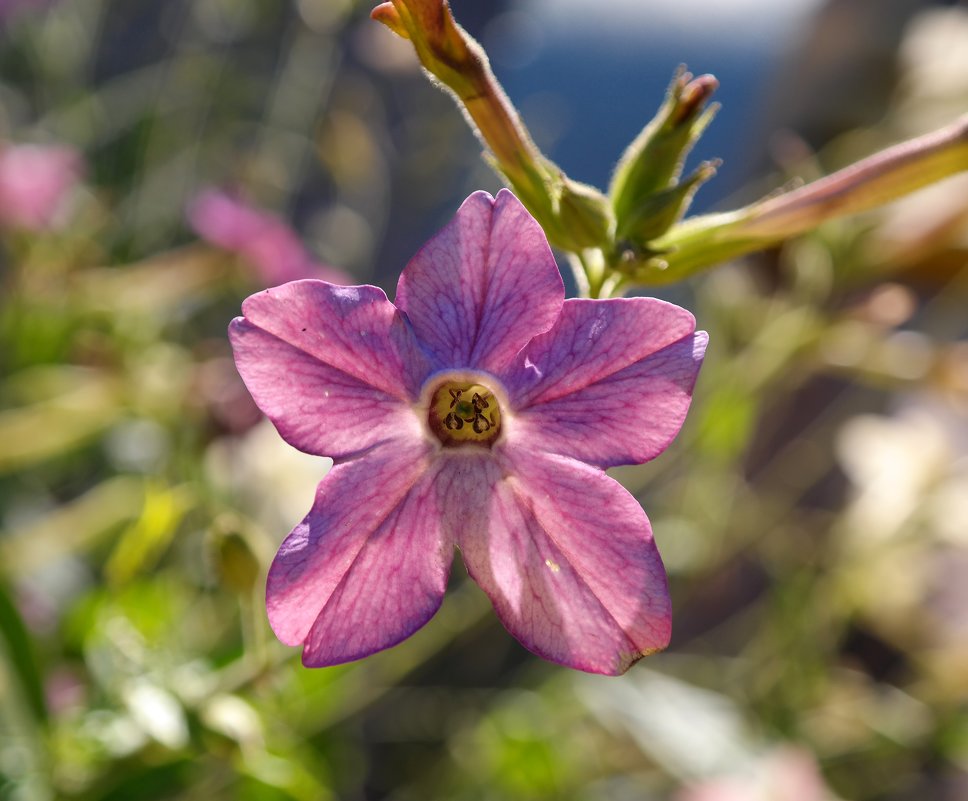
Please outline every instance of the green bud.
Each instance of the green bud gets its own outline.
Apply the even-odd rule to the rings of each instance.
[[[556,211],[557,223],[555,227],[562,246],[568,250],[577,251],[592,247],[605,248],[611,240],[612,233],[614,229],[614,220],[610,205],[606,197],[594,187],[573,181],[563,176]]]
[[[719,84],[711,74],[694,77],[680,68],[669,88],[665,100],[656,115],[626,150],[614,172],[609,192],[620,228],[627,227],[624,221],[634,214],[648,196],[662,192],[676,185],[685,159],[692,147],[714,116],[719,106],[705,106]]]

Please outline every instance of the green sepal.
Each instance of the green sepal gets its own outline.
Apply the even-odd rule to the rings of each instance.
[[[616,232],[616,238],[620,245],[630,246],[645,251],[649,242],[662,235],[684,216],[689,207],[696,192],[700,186],[714,176],[720,162],[714,162],[704,162],[686,179],[664,190],[644,197],[630,214],[621,220]]]
[[[702,270],[740,255],[769,246],[769,240],[744,234],[743,229],[749,219],[749,213],[745,208],[737,211],[693,217],[673,226],[666,234],[649,243],[649,250],[640,255],[630,252],[622,265],[622,272],[630,277],[632,283],[644,285],[662,285],[682,280]]]

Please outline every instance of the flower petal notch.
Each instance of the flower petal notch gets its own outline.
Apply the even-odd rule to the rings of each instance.
[[[315,280],[298,281],[251,296],[229,329],[238,368],[254,399],[291,445],[339,461],[320,483],[313,508],[283,543],[268,574],[267,605],[271,625],[282,642],[303,647],[303,664],[320,667],[355,660],[398,643],[429,621],[442,601],[454,547],[459,546],[470,576],[485,590],[507,630],[531,651],[554,662],[593,673],[619,675],[638,659],[669,644],[670,605],[664,570],[646,515],[630,493],[603,471],[608,466],[646,462],[664,450],[683,424],[707,340],[688,311],[651,299],[565,300],[561,278],[540,227],[506,189],[495,197],[477,192],[403,270],[394,305],[375,287],[341,287]]]

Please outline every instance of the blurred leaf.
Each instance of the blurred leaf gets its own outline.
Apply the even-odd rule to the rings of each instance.
[[[14,371],[41,363],[56,362],[64,359],[75,334],[76,321],[72,311],[46,297],[42,303],[39,298],[33,297],[28,302],[23,298],[11,294],[3,298],[3,303],[0,307],[0,343],[3,343],[2,363],[5,371]],[[3,292],[7,294],[8,290],[5,286]]]
[[[9,536],[0,538],[0,561],[5,571],[30,572],[57,560],[60,556],[85,551],[98,543],[101,538],[120,524],[137,516],[143,505],[144,490],[142,480],[131,476],[118,476],[104,481],[78,498],[64,505],[37,521],[9,532]]]
[[[20,405],[24,406],[46,402],[56,397],[66,395],[82,386],[97,380],[98,374],[90,368],[64,364],[37,364],[6,377],[3,385],[4,401],[12,405]]]
[[[699,410],[701,414],[698,431],[698,444],[705,452],[727,460],[735,458],[745,450],[757,417],[758,400],[756,396],[736,386],[720,385],[706,398]]]
[[[112,584],[124,583],[139,573],[153,566],[167,547],[185,514],[193,502],[193,493],[187,485],[174,488],[161,486],[156,482],[148,482],[144,492],[144,504],[139,519],[123,533],[105,565],[105,573]]]
[[[68,611],[65,629],[67,639],[78,647],[99,647],[107,641],[113,649],[121,638],[126,649],[123,655],[124,660],[149,663],[153,648],[166,648],[172,656],[182,653],[191,638],[191,629],[199,626],[199,618],[205,619],[191,590],[176,571],[168,571],[115,588],[98,587]],[[177,631],[177,644],[171,641]]]
[[[33,651],[29,634],[16,607],[10,598],[4,585],[0,582],[0,629],[6,645],[6,656],[18,679],[23,696],[29,708],[37,719],[46,722],[47,714],[41,671]],[[0,692],[9,691],[9,687]]]
[[[0,411],[0,474],[32,465],[71,450],[93,437],[120,417],[121,409],[117,384],[104,374],[88,373],[76,388],[59,396],[25,407]]]
[[[216,251],[201,247],[194,246],[171,251],[125,267],[90,269],[76,275],[73,284],[77,298],[83,308],[118,315],[169,314],[177,307],[205,296],[223,284],[230,271],[231,259]]]
[[[496,768],[494,772],[506,792],[511,793],[511,797],[546,798],[554,798],[558,796],[562,786],[562,778],[556,744],[547,738],[533,737],[507,737],[499,744],[499,752],[496,756]]]
[[[237,798],[255,801],[274,799],[300,801],[329,801],[333,796],[331,791],[303,766],[291,760],[264,752],[258,752],[245,759],[245,771],[248,776],[243,778]]]
[[[644,752],[651,755],[671,773],[687,779],[733,769],[755,753],[755,744],[749,733],[740,708],[726,696],[653,671],[639,669],[618,683],[593,676],[580,676],[575,679],[575,692],[592,714],[609,727],[626,731]]]
[[[160,764],[148,763],[143,765],[133,758],[115,766],[107,778],[106,785],[87,797],[99,801],[161,801],[165,799],[184,798],[186,793],[200,781],[199,766],[195,758],[186,758]]]

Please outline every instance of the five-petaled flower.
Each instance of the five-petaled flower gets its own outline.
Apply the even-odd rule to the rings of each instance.
[[[503,189],[495,198],[480,191],[467,199],[451,222],[417,253],[400,276],[395,305],[375,286],[341,287],[314,280],[297,281],[251,296],[229,330],[238,368],[254,399],[289,443],[306,452],[333,457],[337,464],[319,485],[312,510],[283,543],[268,573],[267,606],[271,626],[284,643],[303,646],[303,664],[319,667],[354,660],[398,643],[424,625],[441,605],[456,544],[471,576],[487,593],[506,628],[532,652],[555,662],[594,673],[621,674],[639,657],[667,646],[670,634],[670,606],[665,573],[645,514],[633,496],[603,471],[609,466],[647,462],[666,448],[683,423],[707,340],[688,311],[656,299],[565,300],[563,285],[542,230],[513,195]]]

